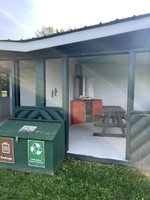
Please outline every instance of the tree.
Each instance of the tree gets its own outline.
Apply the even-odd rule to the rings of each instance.
[[[66,31],[70,31],[72,29],[69,28],[65,30],[63,29],[58,30],[60,29],[54,29],[54,28],[49,26],[47,27],[43,26],[41,29],[36,31],[35,33],[36,37],[39,37],[51,35],[57,33],[61,33]]]

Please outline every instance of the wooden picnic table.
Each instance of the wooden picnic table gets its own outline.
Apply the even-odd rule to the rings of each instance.
[[[125,128],[126,124],[123,123],[123,119],[127,120],[126,119],[126,111],[120,106],[103,106],[102,109],[103,115],[98,117],[96,121],[96,118],[94,124],[96,126],[104,127],[103,128],[101,133],[95,133],[92,135],[101,136],[121,136],[125,137],[126,133],[125,132]],[[120,127],[122,132],[122,134],[118,134],[106,133],[107,127]]]

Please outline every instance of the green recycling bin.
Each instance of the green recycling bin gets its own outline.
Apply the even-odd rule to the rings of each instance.
[[[37,173],[50,174],[54,174],[60,165],[63,161],[65,157],[65,131],[63,122],[59,122],[55,123],[46,121],[38,121],[16,120],[9,120],[3,124],[0,128],[0,168],[6,168],[11,169],[17,171],[21,171],[29,173]]]

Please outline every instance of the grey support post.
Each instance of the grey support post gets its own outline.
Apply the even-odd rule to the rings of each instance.
[[[135,78],[135,74],[136,58],[136,53],[132,51],[130,51],[129,59],[129,63],[128,78],[128,89],[127,106],[127,126],[126,143],[126,160],[130,160],[130,144],[131,140],[130,125],[131,125],[130,118],[130,114],[131,112],[134,108],[134,94]]]
[[[66,57],[63,57],[62,62],[62,86],[63,98],[62,100],[64,112],[65,128],[65,141],[66,151],[68,150],[69,138],[69,61],[68,57],[64,56]]]

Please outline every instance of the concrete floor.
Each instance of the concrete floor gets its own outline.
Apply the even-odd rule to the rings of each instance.
[[[70,126],[69,145],[69,150],[67,153],[83,155],[95,157],[100,158],[112,159],[116,160],[125,161],[125,155],[126,139],[121,137],[109,137],[93,136],[93,132],[102,131],[102,127],[96,127],[91,123],[84,124],[72,125]],[[116,133],[121,133],[120,128],[109,127],[108,129],[107,127],[107,133],[110,132],[115,134]]]
[[[125,154],[126,140],[125,138],[117,137],[107,137],[93,136],[93,132],[100,132],[102,131],[102,127],[96,127],[91,123],[87,123],[85,124],[71,125],[70,127],[69,142],[69,151],[66,153],[77,154],[86,156],[90,156],[98,158],[112,159],[116,160],[125,161]],[[110,127],[108,128],[107,129],[107,133],[121,133],[121,132],[120,128],[114,128]],[[8,118],[6,119],[1,119],[0,122],[0,127],[6,120],[7,122]]]

